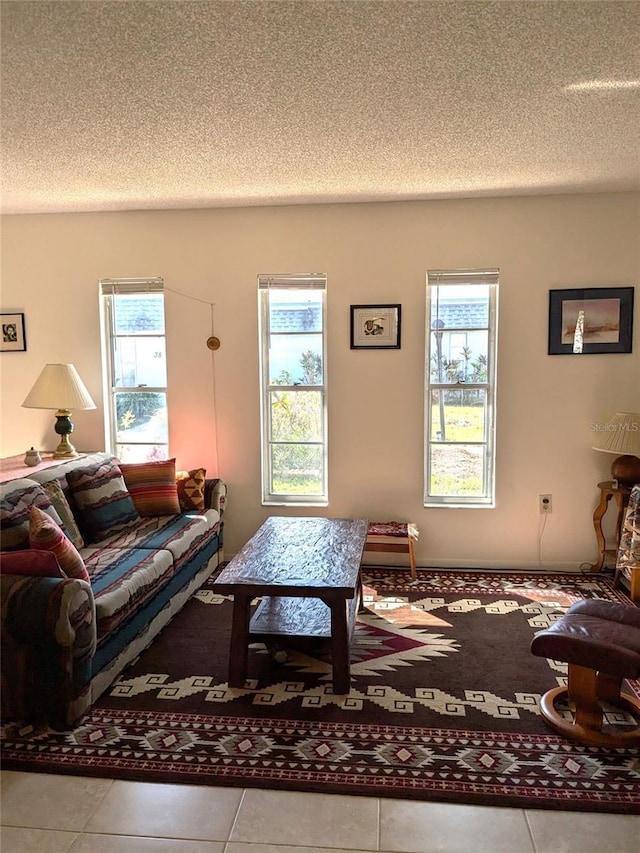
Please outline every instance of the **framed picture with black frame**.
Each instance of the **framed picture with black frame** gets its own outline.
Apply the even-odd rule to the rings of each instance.
[[[401,304],[369,304],[367,305],[351,305],[350,324],[350,349],[400,349],[401,343]]]
[[[583,289],[558,289],[549,291],[549,322],[548,355],[569,354],[632,353],[634,287],[600,287]]]
[[[26,351],[26,343],[24,313],[2,313],[0,316],[0,352],[22,352]]]

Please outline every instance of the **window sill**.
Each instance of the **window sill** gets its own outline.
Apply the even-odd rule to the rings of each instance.
[[[262,506],[281,506],[293,508],[296,507],[327,507],[330,503],[327,501],[289,501],[285,500],[279,501],[271,500],[273,501],[262,501]]]

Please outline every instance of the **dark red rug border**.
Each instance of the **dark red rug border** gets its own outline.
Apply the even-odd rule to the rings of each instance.
[[[461,782],[457,780],[427,779],[410,771],[398,778],[382,771],[377,775],[367,775],[365,784],[360,773],[331,772],[330,767],[289,771],[286,766],[264,768],[248,765],[240,768],[230,759],[206,766],[196,762],[186,771],[184,758],[174,764],[166,759],[155,761],[141,754],[137,765],[133,749],[131,756],[111,757],[109,747],[95,748],[93,757],[82,748],[62,747],[52,751],[48,746],[40,753],[35,742],[24,749],[4,750],[3,769],[168,784],[184,784],[301,791],[367,796],[520,808],[630,814],[640,814],[640,769],[636,786],[620,783],[620,790],[587,790],[579,782],[570,790],[549,784],[502,785],[482,780]],[[623,757],[625,762],[638,763],[638,750],[623,751],[581,747],[553,734],[535,737],[507,732],[492,732],[491,741],[502,747],[512,744],[531,745],[534,751],[542,749],[562,756],[569,761],[591,755]],[[473,743],[479,737],[476,730],[434,729],[402,726],[325,723],[307,723],[311,735],[314,728],[356,734],[361,730],[368,735],[418,737],[427,744],[442,739]],[[167,714],[163,724],[188,724],[220,731],[230,726],[240,730],[288,730],[300,737],[300,720],[278,720],[276,726],[268,720],[203,715]],[[105,725],[117,725],[120,721],[136,719],[143,723],[158,716],[149,711],[120,715],[105,711],[101,713]]]

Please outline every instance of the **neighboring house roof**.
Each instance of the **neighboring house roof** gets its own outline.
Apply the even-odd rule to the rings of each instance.
[[[470,328],[486,328],[488,324],[488,304],[485,298],[471,299],[467,297],[459,300],[453,299],[441,300],[437,306],[432,305],[431,325],[437,319],[442,320],[444,324],[443,329]]]
[[[117,299],[117,333],[122,334],[149,331],[164,330],[164,308],[162,298],[149,298],[149,294],[141,297],[129,296]]]
[[[271,331],[276,333],[289,332],[317,332],[321,331],[321,305],[310,305],[306,303],[298,305],[294,303],[286,307],[272,307],[270,325]]]
[[[436,312],[432,309],[432,323],[437,318],[444,322],[444,329],[467,328],[485,328],[488,324],[488,305],[485,299],[466,299],[440,301]],[[122,333],[162,328],[163,310],[161,299],[151,301],[148,297],[140,298],[130,297],[118,301],[118,331]],[[298,304],[294,303],[286,307],[271,308],[271,331],[277,333],[282,332],[321,331],[321,305]]]

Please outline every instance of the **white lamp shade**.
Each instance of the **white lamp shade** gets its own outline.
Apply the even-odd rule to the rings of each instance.
[[[58,410],[63,409],[70,410],[79,409],[84,410],[97,408],[93,401],[73,364],[46,364],[40,375],[23,403],[23,407]]]
[[[622,413],[618,412],[608,422],[605,429],[598,432],[597,442],[593,445],[593,449],[619,455],[628,455],[640,457],[640,413]]]

